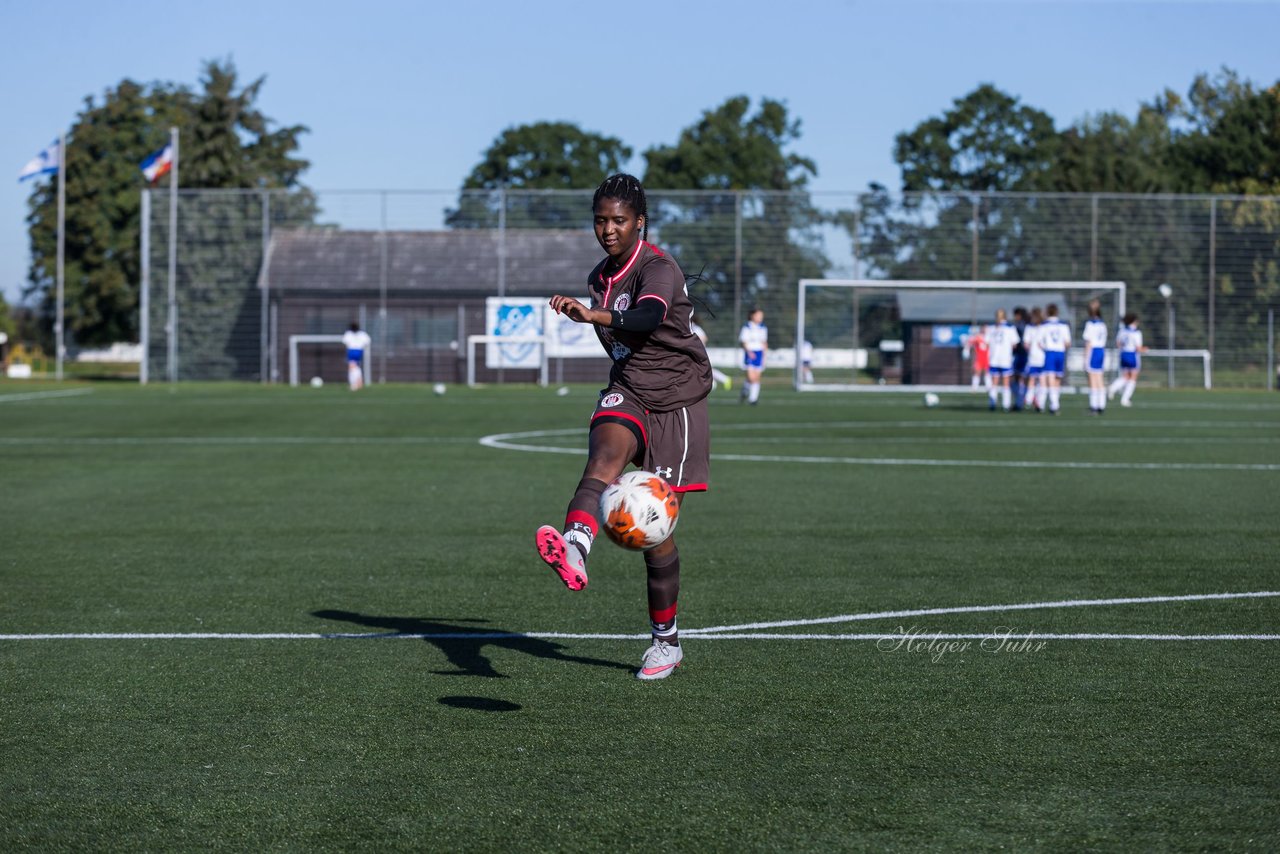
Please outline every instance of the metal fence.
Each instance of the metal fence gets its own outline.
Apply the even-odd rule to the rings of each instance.
[[[713,343],[731,347],[750,307],[763,308],[776,346],[793,345],[796,285],[801,278],[1124,281],[1128,287],[1128,307],[1140,316],[1151,347],[1211,352],[1215,387],[1273,388],[1275,377],[1267,320],[1280,304],[1280,197],[1077,194],[956,194],[697,192],[649,192],[650,240],[668,250],[696,280],[689,286]],[[590,240],[590,191],[365,191],[319,192],[182,190],[178,193],[176,276],[168,279],[169,195],[152,189],[143,204],[145,379],[280,379],[277,358],[286,345],[273,334],[272,300],[282,287],[264,276],[264,259],[280,229],[323,229],[332,232],[482,234],[491,239],[470,241],[474,264],[455,261],[431,285],[439,300],[463,293],[549,295],[552,289],[581,292],[587,271],[557,283],[530,270],[542,261],[511,236],[524,230],[578,230]],[[460,353],[466,335],[487,331],[476,312],[455,311],[450,317],[414,315],[413,299],[433,294],[403,291],[396,266],[372,255],[357,298],[378,352],[409,322],[422,331],[420,345]],[[353,317],[345,308],[309,314],[306,331],[312,334],[340,333]],[[335,295],[347,286],[312,270],[313,284]],[[335,263],[333,277],[349,276]]]

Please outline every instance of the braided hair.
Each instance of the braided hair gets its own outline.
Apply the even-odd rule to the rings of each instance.
[[[594,194],[592,204],[593,211],[602,199],[613,199],[629,206],[638,217],[644,217],[641,239],[647,242],[647,235],[649,219],[647,213],[647,202],[644,189],[640,181],[632,175],[621,173],[608,177],[597,189]]]

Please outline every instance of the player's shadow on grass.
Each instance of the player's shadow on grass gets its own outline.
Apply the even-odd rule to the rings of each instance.
[[[319,610],[311,613],[320,619],[343,621],[384,631],[386,638],[408,637],[419,638],[441,650],[455,670],[432,671],[438,675],[507,678],[494,669],[489,659],[482,651],[487,647],[509,649],[545,659],[632,671],[635,667],[623,663],[562,653],[563,645],[543,639],[492,628],[457,623],[488,623],[482,619],[452,619],[448,622],[434,618],[424,618],[368,615],[338,610]]]

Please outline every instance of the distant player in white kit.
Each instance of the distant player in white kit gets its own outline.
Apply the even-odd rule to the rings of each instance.
[[[760,381],[765,365],[765,359],[768,348],[768,332],[764,322],[764,313],[762,309],[754,308],[748,313],[748,320],[741,329],[739,339],[743,352],[743,368],[745,375],[745,382],[740,399],[753,405],[758,402],[760,391]]]
[[[988,330],[987,339],[988,350],[989,398],[989,408],[994,411],[997,404],[997,394],[1001,399],[1001,408],[1006,412],[1011,411],[1012,397],[1010,381],[1013,370],[1014,349],[1021,340],[1016,328],[1007,321],[1005,309],[998,309],[996,313],[996,324]]]
[[[371,338],[367,333],[361,330],[358,323],[353,322],[348,330],[342,335],[342,342],[347,349],[348,377],[349,388],[355,392],[364,386],[363,368],[362,370],[364,354],[371,344]]]
[[[1082,339],[1086,349],[1086,371],[1089,383],[1090,413],[1101,416],[1105,410],[1107,398],[1104,375],[1107,334],[1106,325],[1101,316],[1101,309],[1099,300],[1092,300],[1089,305],[1089,316],[1085,323],[1082,334]]]
[[[1046,306],[1046,318],[1040,329],[1040,345],[1044,351],[1045,360],[1043,374],[1048,402],[1048,412],[1056,416],[1060,410],[1060,398],[1062,381],[1065,371],[1066,351],[1071,347],[1072,339],[1070,327],[1058,317],[1058,307],[1052,303]]]
[[[1043,325],[1043,315],[1041,307],[1032,307],[1023,335],[1023,342],[1027,350],[1025,406],[1039,412],[1044,411],[1046,399],[1046,389],[1043,376],[1045,361],[1045,352],[1041,344],[1041,332]]]
[[[1148,349],[1143,344],[1142,334],[1138,327],[1138,316],[1132,312],[1123,317],[1123,326],[1117,331],[1116,341],[1120,362],[1120,376],[1109,386],[1108,395],[1112,397],[1122,390],[1121,405],[1125,407],[1131,406],[1131,399],[1136,387],[1136,381],[1140,371],[1140,354]]]

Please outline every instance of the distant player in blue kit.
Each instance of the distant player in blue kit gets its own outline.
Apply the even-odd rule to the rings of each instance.
[[[1120,365],[1120,374],[1108,389],[1108,397],[1114,397],[1116,393],[1122,392],[1120,404],[1125,407],[1130,407],[1140,369],[1140,354],[1148,349],[1143,343],[1143,336],[1138,327],[1138,316],[1132,312],[1124,316],[1121,328],[1117,331],[1116,342]]]
[[[593,197],[594,231],[606,256],[587,276],[587,305],[572,296],[554,295],[549,302],[552,309],[576,322],[591,324],[604,350],[612,360],[608,387],[602,391],[590,420],[587,464],[567,509],[563,529],[543,525],[534,536],[539,556],[570,590],[582,590],[588,584],[586,561],[600,527],[600,498],[605,489],[631,464],[656,474],[668,484],[681,504],[686,493],[708,490],[710,474],[710,435],[707,400],[712,388],[711,366],[704,345],[691,329],[693,310],[683,272],[673,259],[647,241],[647,202],[643,187],[635,177],[619,173],[603,181]],[[644,680],[666,679],[685,657],[677,629],[677,601],[680,585],[680,554],[672,537],[644,552],[651,643],[635,676]]]
[[[1089,303],[1089,316],[1084,325],[1082,339],[1086,349],[1085,360],[1086,371],[1089,383],[1090,413],[1101,416],[1105,410],[1107,398],[1104,376],[1107,335],[1106,325],[1101,316],[1101,308],[1099,300],[1094,300]]]
[[[1058,305],[1050,303],[1045,308],[1046,319],[1040,328],[1039,343],[1044,352],[1043,380],[1045,385],[1049,414],[1057,415],[1060,410],[1060,398],[1062,381],[1065,371],[1066,352],[1071,347],[1072,339],[1070,327],[1058,317]]]
[[[768,347],[768,330],[764,323],[764,311],[759,308],[752,308],[748,315],[748,320],[741,329],[739,339],[743,352],[743,369],[746,376],[740,399],[753,405],[758,402],[760,391],[760,380],[765,367],[765,363]]]
[[[361,330],[358,323],[353,322],[341,338],[347,352],[348,378],[349,388],[353,391],[360,390],[364,386],[363,365],[364,355],[371,343],[371,338],[367,333]]]
[[[988,348],[989,398],[989,408],[995,411],[997,404],[997,395],[1000,395],[1002,409],[1006,412],[1011,411],[1012,395],[1010,384],[1014,360],[1014,349],[1020,342],[1020,337],[1015,327],[1009,323],[1004,309],[998,309],[996,313],[996,325],[990,328],[987,337]]]

